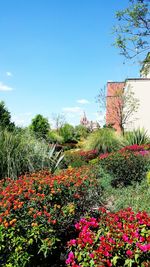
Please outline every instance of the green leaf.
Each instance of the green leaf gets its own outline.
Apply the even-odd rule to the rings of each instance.
[[[113,256],[112,262],[116,267],[117,262],[120,257],[119,256],[115,256],[114,258]]]

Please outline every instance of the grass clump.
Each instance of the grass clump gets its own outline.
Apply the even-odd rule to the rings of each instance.
[[[8,132],[7,130],[0,130],[0,163],[1,161],[0,168],[0,179],[7,177],[13,178],[13,179],[17,178],[21,174],[27,172],[34,172],[39,170],[48,169],[53,172],[57,167],[62,158],[60,153],[55,153],[55,146],[50,146],[43,140],[39,140],[28,131],[12,132]]]
[[[86,150],[96,150],[100,153],[102,153],[114,151],[122,147],[123,145],[123,140],[121,136],[117,135],[117,134],[114,130],[105,128],[101,129],[100,129],[90,134],[85,143],[84,148]]]

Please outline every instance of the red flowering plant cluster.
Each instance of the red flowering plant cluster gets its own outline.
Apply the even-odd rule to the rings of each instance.
[[[7,179],[0,181],[0,258],[1,266],[5,266],[8,264],[12,264],[8,266],[26,266],[27,262],[32,266],[31,261],[37,260],[34,266],[45,258],[53,254],[57,248],[57,258],[59,257],[59,253],[64,246],[65,240],[70,233],[73,224],[76,218],[79,218],[80,214],[88,209],[90,205],[94,200],[94,193],[97,188],[96,170],[89,166],[90,167],[85,166],[77,169],[68,169],[59,173],[58,175],[52,175],[47,171],[35,173],[29,175],[25,175],[16,180]]]
[[[114,184],[118,184],[118,183],[126,185],[130,184],[135,181],[141,181],[149,168],[150,160],[149,146],[147,145],[133,145],[131,146],[127,146],[120,150],[115,152],[110,153],[106,153],[99,156],[101,166],[113,175],[114,179]]]
[[[99,214],[97,218],[91,217],[87,217],[80,219],[79,223],[75,224],[75,228],[79,233],[77,238],[73,239],[68,242],[68,247],[69,251],[68,256],[66,260],[66,265],[72,267],[84,267],[88,266],[95,267],[101,267],[106,266],[110,267],[116,266],[139,267],[143,266],[148,267],[150,266],[150,216],[145,212],[139,212],[136,214],[129,208],[115,212],[117,213],[108,212],[102,207]]]
[[[66,166],[79,167],[83,165],[86,165],[89,161],[94,159],[98,157],[98,151],[96,150],[82,151],[84,150],[80,150],[76,151],[67,151],[65,154],[64,161],[66,165]]]

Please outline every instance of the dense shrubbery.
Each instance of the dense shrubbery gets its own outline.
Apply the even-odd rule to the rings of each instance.
[[[67,239],[71,236],[73,222],[77,219],[92,206],[99,203],[101,191],[97,179],[97,170],[91,166],[75,169],[69,169],[54,176],[47,172],[41,172],[23,176],[17,180],[6,179],[0,181],[0,258],[1,266],[17,267],[26,266],[29,261],[29,266],[40,266],[40,263],[44,263],[44,257],[53,256],[56,254],[58,261],[61,252],[63,251]]]
[[[145,175],[147,170],[148,170],[150,159],[149,151],[147,150],[146,150],[146,146],[139,146],[136,145],[132,146],[128,146],[116,152],[103,154],[100,157],[100,163],[103,168],[109,172],[114,176],[114,184],[122,184],[126,185],[131,184],[135,181],[141,181]],[[147,145],[147,149],[148,149],[149,149],[149,145]]]
[[[142,266],[149,267],[150,261],[150,219],[149,215],[145,212],[138,212],[136,215],[130,208],[114,213],[108,212],[104,209],[100,209],[100,213],[97,218],[91,217],[83,218],[74,226],[79,233],[78,238],[70,240],[68,243],[68,246],[70,251],[67,258],[66,262],[67,266],[76,267],[95,266],[93,267],[114,266],[129,266],[127,267],[136,266]]]
[[[64,164],[67,166],[75,167],[79,167],[83,165],[86,165],[90,160],[94,159],[98,156],[98,152],[95,150],[86,151],[78,150],[73,150],[71,151],[72,150],[65,152],[64,160]]]

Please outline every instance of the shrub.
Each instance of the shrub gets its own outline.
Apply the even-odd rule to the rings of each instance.
[[[71,125],[67,123],[66,123],[59,129],[59,133],[61,137],[62,136],[64,140],[65,143],[72,141],[73,141],[75,140],[74,135],[74,127]]]
[[[86,151],[80,150],[73,150],[71,151],[72,150],[65,152],[64,161],[66,166],[77,167],[81,167],[82,165],[86,165],[90,160],[94,159],[98,156],[98,152],[95,150]]]
[[[13,266],[17,267],[24,266],[42,266],[39,264],[43,264],[45,258],[51,257],[50,262],[52,263],[54,255],[59,259],[61,253],[64,249],[66,241],[71,235],[73,230],[72,226],[77,219],[92,206],[100,201],[100,192],[98,182],[96,178],[97,171],[90,166],[76,169],[69,169],[54,176],[47,172],[42,172],[34,173],[29,175],[23,176],[16,180],[7,179],[0,182],[0,238],[0,258],[1,266]]]
[[[85,149],[88,150],[96,150],[100,153],[110,152],[118,149],[122,147],[123,145],[123,141],[121,137],[122,136],[117,135],[115,131],[111,129],[105,128],[98,130],[90,134],[85,143]]]
[[[51,130],[50,132],[49,130],[48,137],[47,138],[50,143],[52,143],[63,144],[64,142],[64,141],[63,137],[59,135],[59,133],[55,130]]]
[[[114,185],[121,184],[125,185],[132,184],[132,182],[137,181],[141,181],[145,175],[148,169],[149,163],[149,152],[144,150],[136,151],[128,149],[130,148],[125,149],[125,148],[121,150],[113,153],[106,154],[102,154],[100,157],[100,165],[107,171],[114,176],[113,183],[114,181]]]
[[[0,163],[1,161],[0,168],[0,179],[7,177],[14,178],[18,178],[16,177],[23,173],[35,171],[40,170],[47,168],[52,171],[53,171],[57,168],[60,161],[61,161],[62,157],[60,153],[55,153],[55,147],[53,146],[50,147],[44,140],[38,140],[27,131],[21,132],[9,132],[6,130],[0,132]]]
[[[67,258],[66,262],[67,266],[78,267],[92,266],[96,267],[103,266],[129,266],[127,267],[139,266],[137,267],[143,266],[148,267],[150,263],[150,238],[149,234],[150,220],[150,216],[145,212],[138,212],[136,215],[130,208],[114,213],[108,212],[104,209],[101,209],[98,218],[90,217],[82,218],[75,226],[76,230],[79,231],[78,237],[69,241],[68,246],[70,251]]]

